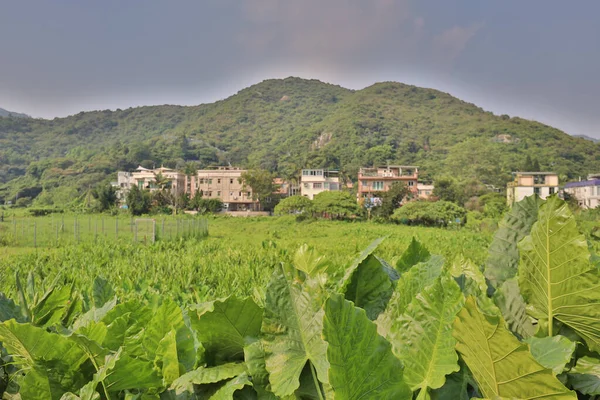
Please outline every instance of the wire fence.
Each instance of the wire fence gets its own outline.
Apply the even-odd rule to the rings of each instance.
[[[208,236],[208,222],[206,218],[198,217],[170,217],[142,218],[115,216],[55,215],[40,217],[11,217],[0,220],[0,245],[18,247],[53,247],[101,239],[147,243],[185,238],[200,238]]]

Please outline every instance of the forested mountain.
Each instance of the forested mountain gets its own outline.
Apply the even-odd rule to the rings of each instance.
[[[13,112],[0,108],[0,117],[9,117],[26,118],[30,118],[30,116],[26,114]]]
[[[191,107],[165,105],[112,111],[83,112],[73,116],[51,120],[12,118],[0,118],[0,204],[16,195],[35,198],[39,205],[62,204],[73,200],[98,183],[115,177],[114,171],[132,169],[139,164],[149,167],[162,165],[179,168],[220,164],[228,164],[269,169],[283,176],[294,176],[301,167],[339,168],[352,179],[360,166],[389,162],[421,166],[421,175],[427,180],[447,176],[502,186],[511,179],[511,171],[522,169],[527,155],[538,160],[542,169],[556,171],[565,179],[600,171],[600,144],[573,137],[551,127],[533,121],[496,115],[439,91],[390,82],[378,83],[357,92],[314,80],[288,78],[281,80],[268,80],[245,89],[222,101]]]

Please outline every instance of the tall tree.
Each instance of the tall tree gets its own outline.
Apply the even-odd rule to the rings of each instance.
[[[252,199],[259,202],[259,207],[265,209],[272,210],[275,205],[273,199],[277,196],[274,194],[277,190],[279,186],[274,183],[274,175],[268,171],[260,169],[254,169],[243,173],[241,176],[244,190],[250,187],[252,191]]]

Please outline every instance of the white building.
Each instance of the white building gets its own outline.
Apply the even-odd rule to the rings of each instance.
[[[174,194],[182,194],[185,190],[185,174],[175,170],[163,167],[155,169],[147,169],[140,166],[133,172],[118,171],[116,186],[113,182],[117,189],[117,195],[120,201],[126,198],[127,193],[134,185],[142,190],[147,189],[151,191],[155,191],[161,189],[157,183],[157,179],[160,175],[167,181],[163,188],[170,190]]]
[[[558,184],[559,182],[557,174],[552,172],[516,172],[514,181],[509,183],[507,187],[507,201],[509,206],[524,199],[524,198],[535,194],[544,199],[551,195],[558,193]]]
[[[300,185],[301,195],[313,200],[316,194],[326,191],[337,191],[341,190],[338,171],[332,171],[321,169],[303,169],[302,172]]]
[[[597,208],[600,204],[600,174],[596,174],[592,175],[589,175],[587,180],[584,181],[572,182],[567,183],[564,188],[564,192],[576,198],[579,205],[583,208]]]

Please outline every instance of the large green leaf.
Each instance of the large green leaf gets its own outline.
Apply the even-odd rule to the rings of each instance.
[[[27,398],[59,399],[65,392],[78,390],[85,382],[81,369],[82,365],[88,358],[85,352],[76,345],[60,335],[47,332],[43,329],[27,324],[19,324],[14,319],[0,323],[0,341],[12,357],[14,362],[27,372],[25,377],[19,381],[21,396]]]
[[[54,325],[60,322],[62,316],[67,310],[72,291],[72,287],[68,286],[64,286],[60,288],[55,287],[54,285],[32,309],[32,323],[37,326],[46,327]]]
[[[405,272],[415,265],[421,262],[425,262],[429,259],[431,255],[429,251],[418,241],[413,237],[410,244],[396,264],[396,269],[401,273]]]
[[[433,255],[428,261],[419,263],[403,274],[397,282],[396,287],[388,304],[385,311],[379,315],[376,321],[379,334],[385,337],[389,334],[392,323],[396,317],[402,314],[418,293],[426,287],[432,285],[441,273],[444,260],[441,256]]]
[[[464,298],[458,286],[450,276],[442,276],[431,286],[423,290],[408,307],[405,313],[394,321],[388,338],[392,344],[395,354],[401,359],[405,366],[404,379],[413,391],[420,390],[420,398],[426,396],[429,389],[438,389],[444,384],[446,375],[459,371],[458,358],[455,349],[456,341],[452,336],[452,325],[457,313],[462,307]]]
[[[187,373],[181,376],[172,383],[171,387],[177,394],[188,391],[189,392],[193,392],[193,385],[200,385],[220,382],[240,375],[246,372],[246,366],[242,363],[230,363],[212,367],[201,367],[193,371]]]
[[[329,377],[330,383],[335,393],[335,399],[360,399],[364,398],[381,399],[412,399],[412,393],[408,386],[403,380],[402,373],[403,367],[401,362],[392,354],[391,345],[382,337],[378,335],[376,326],[368,319],[364,310],[354,307],[352,303],[345,300],[341,295],[335,294],[326,301],[325,310],[323,335],[328,344],[327,351],[327,357],[331,366],[329,370]]]
[[[252,382],[250,381],[247,373],[243,373],[228,381],[213,394],[209,399],[212,400],[229,400],[234,398],[234,393],[239,390],[243,389],[246,385],[252,385]]]
[[[504,282],[517,274],[519,263],[519,252],[517,245],[523,238],[529,234],[533,225],[537,221],[538,215],[538,208],[543,202],[538,196],[529,196],[519,202],[515,203],[510,211],[505,215],[504,219],[500,222],[499,227],[489,248],[489,254],[486,264],[485,275],[490,281],[494,287],[498,287]]]
[[[270,392],[269,374],[266,369],[264,349],[261,341],[257,341],[247,345],[244,349],[244,358],[248,372],[252,379],[253,386],[260,398],[266,400],[276,399],[275,395]]]
[[[185,325],[184,323],[182,311],[178,305],[172,301],[166,299],[155,311],[145,330],[143,338],[142,345],[146,353],[148,360],[154,360],[160,342],[172,329],[176,330]]]
[[[535,361],[526,344],[520,343],[504,326],[504,322],[500,316],[493,316],[482,314],[478,309],[475,298],[469,296],[466,301],[464,308],[460,311],[454,323],[453,335],[457,341],[456,348],[471,371],[483,395],[488,398],[503,397],[507,398],[546,399],[577,399],[576,395],[561,384],[553,375],[551,370],[545,368]]]
[[[370,320],[375,320],[381,312],[383,312],[393,293],[393,281],[398,279],[397,273],[383,261],[371,253],[356,267],[345,289],[345,296],[346,300],[352,301],[356,306],[365,309],[366,313]]]
[[[286,277],[285,268],[275,272],[272,280],[267,289],[265,310],[262,327],[266,368],[270,375],[271,389],[273,393],[281,397],[292,395],[299,386],[299,377],[306,363],[310,360],[316,370],[320,382],[327,382],[327,371],[329,366],[326,357],[326,344],[321,337],[323,312],[322,307],[323,297],[312,287],[309,293],[302,284]]]
[[[526,304],[521,294],[516,277],[504,281],[500,287],[494,292],[493,299],[494,302],[501,312],[508,326],[512,332],[521,338],[528,338],[534,335],[537,329],[533,322],[533,319],[526,313]]]
[[[571,341],[564,336],[556,335],[558,336],[540,338],[536,337],[530,337],[524,341],[529,344],[531,353],[538,363],[539,362],[544,367],[552,370],[555,375],[562,373],[565,368],[565,366],[571,359],[576,347],[576,343]]]
[[[8,298],[2,293],[0,293],[0,322],[6,321],[12,319],[18,320],[20,322],[24,322],[22,319],[22,312],[19,307],[12,299]]]
[[[125,390],[160,388],[164,385],[161,377],[155,369],[152,361],[146,361],[123,354],[116,361],[113,369],[107,375],[105,381],[106,389],[110,392],[117,392]]]
[[[206,351],[208,362],[212,365],[230,361],[243,360],[243,351],[247,338],[257,338],[260,332],[263,310],[250,298],[243,298],[229,297],[225,299],[214,301],[204,305],[201,312],[190,311],[191,323]]]
[[[470,392],[471,386],[476,385],[473,380],[466,366],[462,360],[459,360],[460,370],[451,374],[446,377],[446,382],[443,387],[431,391],[431,400],[469,400],[471,397]]]
[[[93,303],[96,308],[100,308],[107,302],[111,300],[115,295],[115,293],[110,283],[105,279],[101,277],[96,277],[93,283],[93,288],[92,295]]]
[[[574,389],[584,394],[593,395],[600,395],[600,359],[587,356],[578,359],[575,367],[570,370],[568,379]]]
[[[342,288],[342,292],[345,291],[345,287],[349,284],[351,278],[357,268],[370,256],[385,239],[385,237],[383,237],[375,240],[365,249],[361,252],[357,258],[355,258],[349,268],[347,268],[342,279],[341,278],[340,287]]]
[[[167,333],[164,338],[160,341],[156,350],[156,354],[155,363],[161,372],[163,379],[163,383],[166,388],[168,386],[180,376],[180,371],[177,350],[176,331],[173,329]]]
[[[526,301],[531,307],[528,311],[548,328],[548,336],[553,336],[553,324],[555,319],[573,328],[586,342],[591,350],[600,351],[600,278],[596,269],[589,261],[589,253],[584,235],[579,234],[575,220],[566,203],[558,198],[552,197],[540,208],[538,220],[531,229],[531,235],[527,236],[519,245],[521,256],[521,264],[519,268],[519,285]]]
[[[325,256],[319,254],[314,248],[310,247],[306,244],[300,247],[294,256],[294,263],[295,268],[305,273],[309,276],[314,276],[319,273],[327,271],[331,266],[331,263],[327,260]]]

